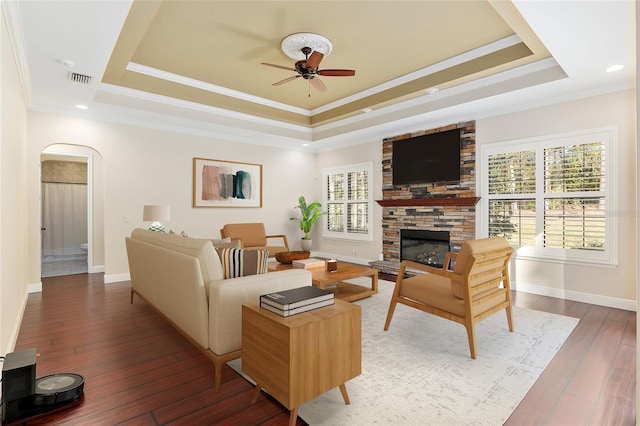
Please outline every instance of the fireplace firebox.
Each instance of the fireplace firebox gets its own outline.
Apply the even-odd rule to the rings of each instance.
[[[447,253],[450,251],[450,233],[447,231],[436,231],[408,229],[400,229],[400,260],[411,260],[420,263],[440,268],[442,267]]]

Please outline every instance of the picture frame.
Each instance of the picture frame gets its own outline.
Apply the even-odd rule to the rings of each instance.
[[[229,207],[236,208],[262,208],[262,164],[257,164],[195,157],[193,161],[193,208]]]

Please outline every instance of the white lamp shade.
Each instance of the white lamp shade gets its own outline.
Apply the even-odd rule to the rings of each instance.
[[[145,205],[143,211],[143,221],[170,221],[170,207],[167,205]]]

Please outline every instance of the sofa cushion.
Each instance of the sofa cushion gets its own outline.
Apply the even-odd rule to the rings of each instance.
[[[206,289],[209,282],[222,279],[224,276],[220,260],[210,240],[185,237],[175,234],[170,234],[146,230],[139,228],[131,232],[131,237],[152,244],[182,253],[196,257],[199,262],[202,276]]]
[[[267,250],[258,250],[229,248],[215,248],[221,261],[225,279],[234,278],[251,275],[267,273],[267,263],[269,254]]]
[[[508,247],[508,242],[503,238],[495,237],[473,240],[469,240],[464,242],[457,256],[454,268],[454,275],[451,281],[451,290],[454,296],[461,299],[464,299],[464,284],[456,277],[464,275],[467,264],[475,253],[484,252]],[[500,273],[494,273],[495,276],[490,278],[496,278],[500,276]],[[468,284],[472,287],[477,284],[472,282]]]

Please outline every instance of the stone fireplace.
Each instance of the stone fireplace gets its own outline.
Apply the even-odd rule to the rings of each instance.
[[[384,272],[396,273],[402,256],[401,249],[401,231],[424,230],[438,232],[445,232],[449,234],[449,251],[457,252],[465,240],[475,238],[475,206],[477,202],[475,183],[475,122],[465,122],[430,130],[388,138],[383,141],[382,173],[383,177],[383,199],[377,201],[383,208],[382,226],[383,230],[383,261],[371,262],[373,266]],[[457,128],[461,130],[460,182],[419,184],[394,186],[392,182],[392,150],[394,141],[430,133],[434,133],[453,129]]]

